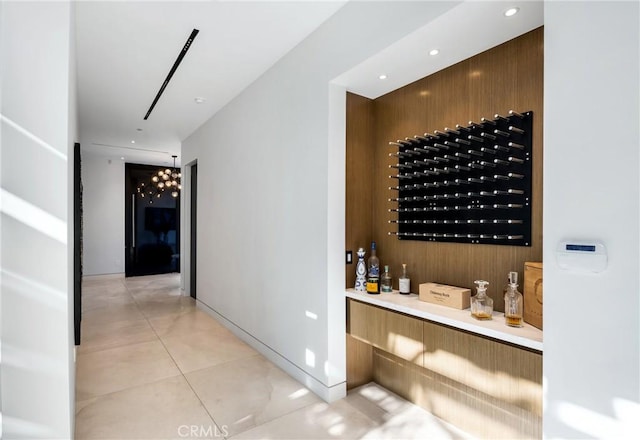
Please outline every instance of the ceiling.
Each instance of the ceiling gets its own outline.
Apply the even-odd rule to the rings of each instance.
[[[180,155],[180,143],[341,7],[346,1],[248,2],[244,1],[148,2],[130,1],[76,2],[76,36],[78,103],[80,139],[83,151],[139,163],[157,164],[172,163],[171,154]],[[143,119],[154,98],[194,27],[200,31],[149,118]],[[201,105],[195,102],[196,97],[206,98]]]
[[[505,42],[543,25],[544,2],[532,0],[496,0],[492,1],[465,1],[454,7],[422,27],[337,78],[333,82],[344,86],[352,92],[373,99],[441,70]],[[519,9],[515,15],[506,18],[504,12],[513,6]],[[433,49],[438,49],[440,53],[432,56],[428,53]],[[380,79],[380,75],[385,75],[386,79]]]
[[[180,155],[180,143],[344,5],[347,1],[237,1],[94,2],[76,2],[77,79],[80,141],[84,151],[137,163],[170,164],[172,154]],[[398,88],[531,30],[543,24],[543,2],[526,0],[492,1],[472,1],[462,2],[438,18],[335,79],[350,91],[373,98]],[[200,31],[149,118],[143,119],[155,96],[194,27]],[[514,5],[521,9],[514,17],[504,18],[503,11]],[[429,56],[428,51],[434,48],[441,50],[437,56]],[[195,97],[205,98],[205,102],[197,105]],[[381,74],[388,75],[385,80],[378,79]]]

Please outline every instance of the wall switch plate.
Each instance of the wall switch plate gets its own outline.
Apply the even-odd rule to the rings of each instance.
[[[353,258],[352,251],[348,250],[350,251],[346,251],[346,264],[352,264],[353,262]]]

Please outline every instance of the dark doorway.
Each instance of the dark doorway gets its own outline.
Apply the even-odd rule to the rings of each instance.
[[[180,191],[176,191],[178,197],[172,197],[172,188],[167,188],[163,191],[148,192],[154,185],[152,178],[164,167],[126,163],[125,171],[125,277],[176,272],[180,271],[180,257],[179,253],[180,245]]]
[[[75,345],[80,345],[81,337],[82,297],[82,193],[81,170],[81,161],[80,144],[75,142],[73,156],[74,160],[73,164],[74,180],[73,184],[74,190],[73,208],[74,236],[74,294],[74,333]]]
[[[196,297],[196,280],[197,272],[196,274],[197,258],[197,163],[191,166],[190,193],[190,296],[195,299]]]

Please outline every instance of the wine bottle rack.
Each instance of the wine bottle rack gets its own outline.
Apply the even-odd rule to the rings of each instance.
[[[396,205],[388,210],[398,216],[389,223],[397,225],[397,230],[388,233],[402,240],[412,240],[526,246],[531,246],[532,112],[518,113],[511,110],[507,116],[496,115],[492,120],[483,118],[478,122],[469,121],[468,125],[410,137],[390,143],[395,149],[389,156],[398,158],[397,163],[389,166],[395,173],[389,176],[392,181],[390,201]]]

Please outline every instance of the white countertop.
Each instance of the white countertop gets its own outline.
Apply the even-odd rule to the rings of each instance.
[[[368,294],[364,292],[358,292],[353,289],[347,289],[346,296],[353,299],[434,322],[465,330],[470,332],[542,352],[543,348],[543,332],[536,328],[526,323],[520,328],[509,327],[504,322],[504,313],[493,311],[493,320],[479,321],[471,317],[469,309],[461,310],[420,301],[417,294],[401,295],[396,290],[392,293]]]

